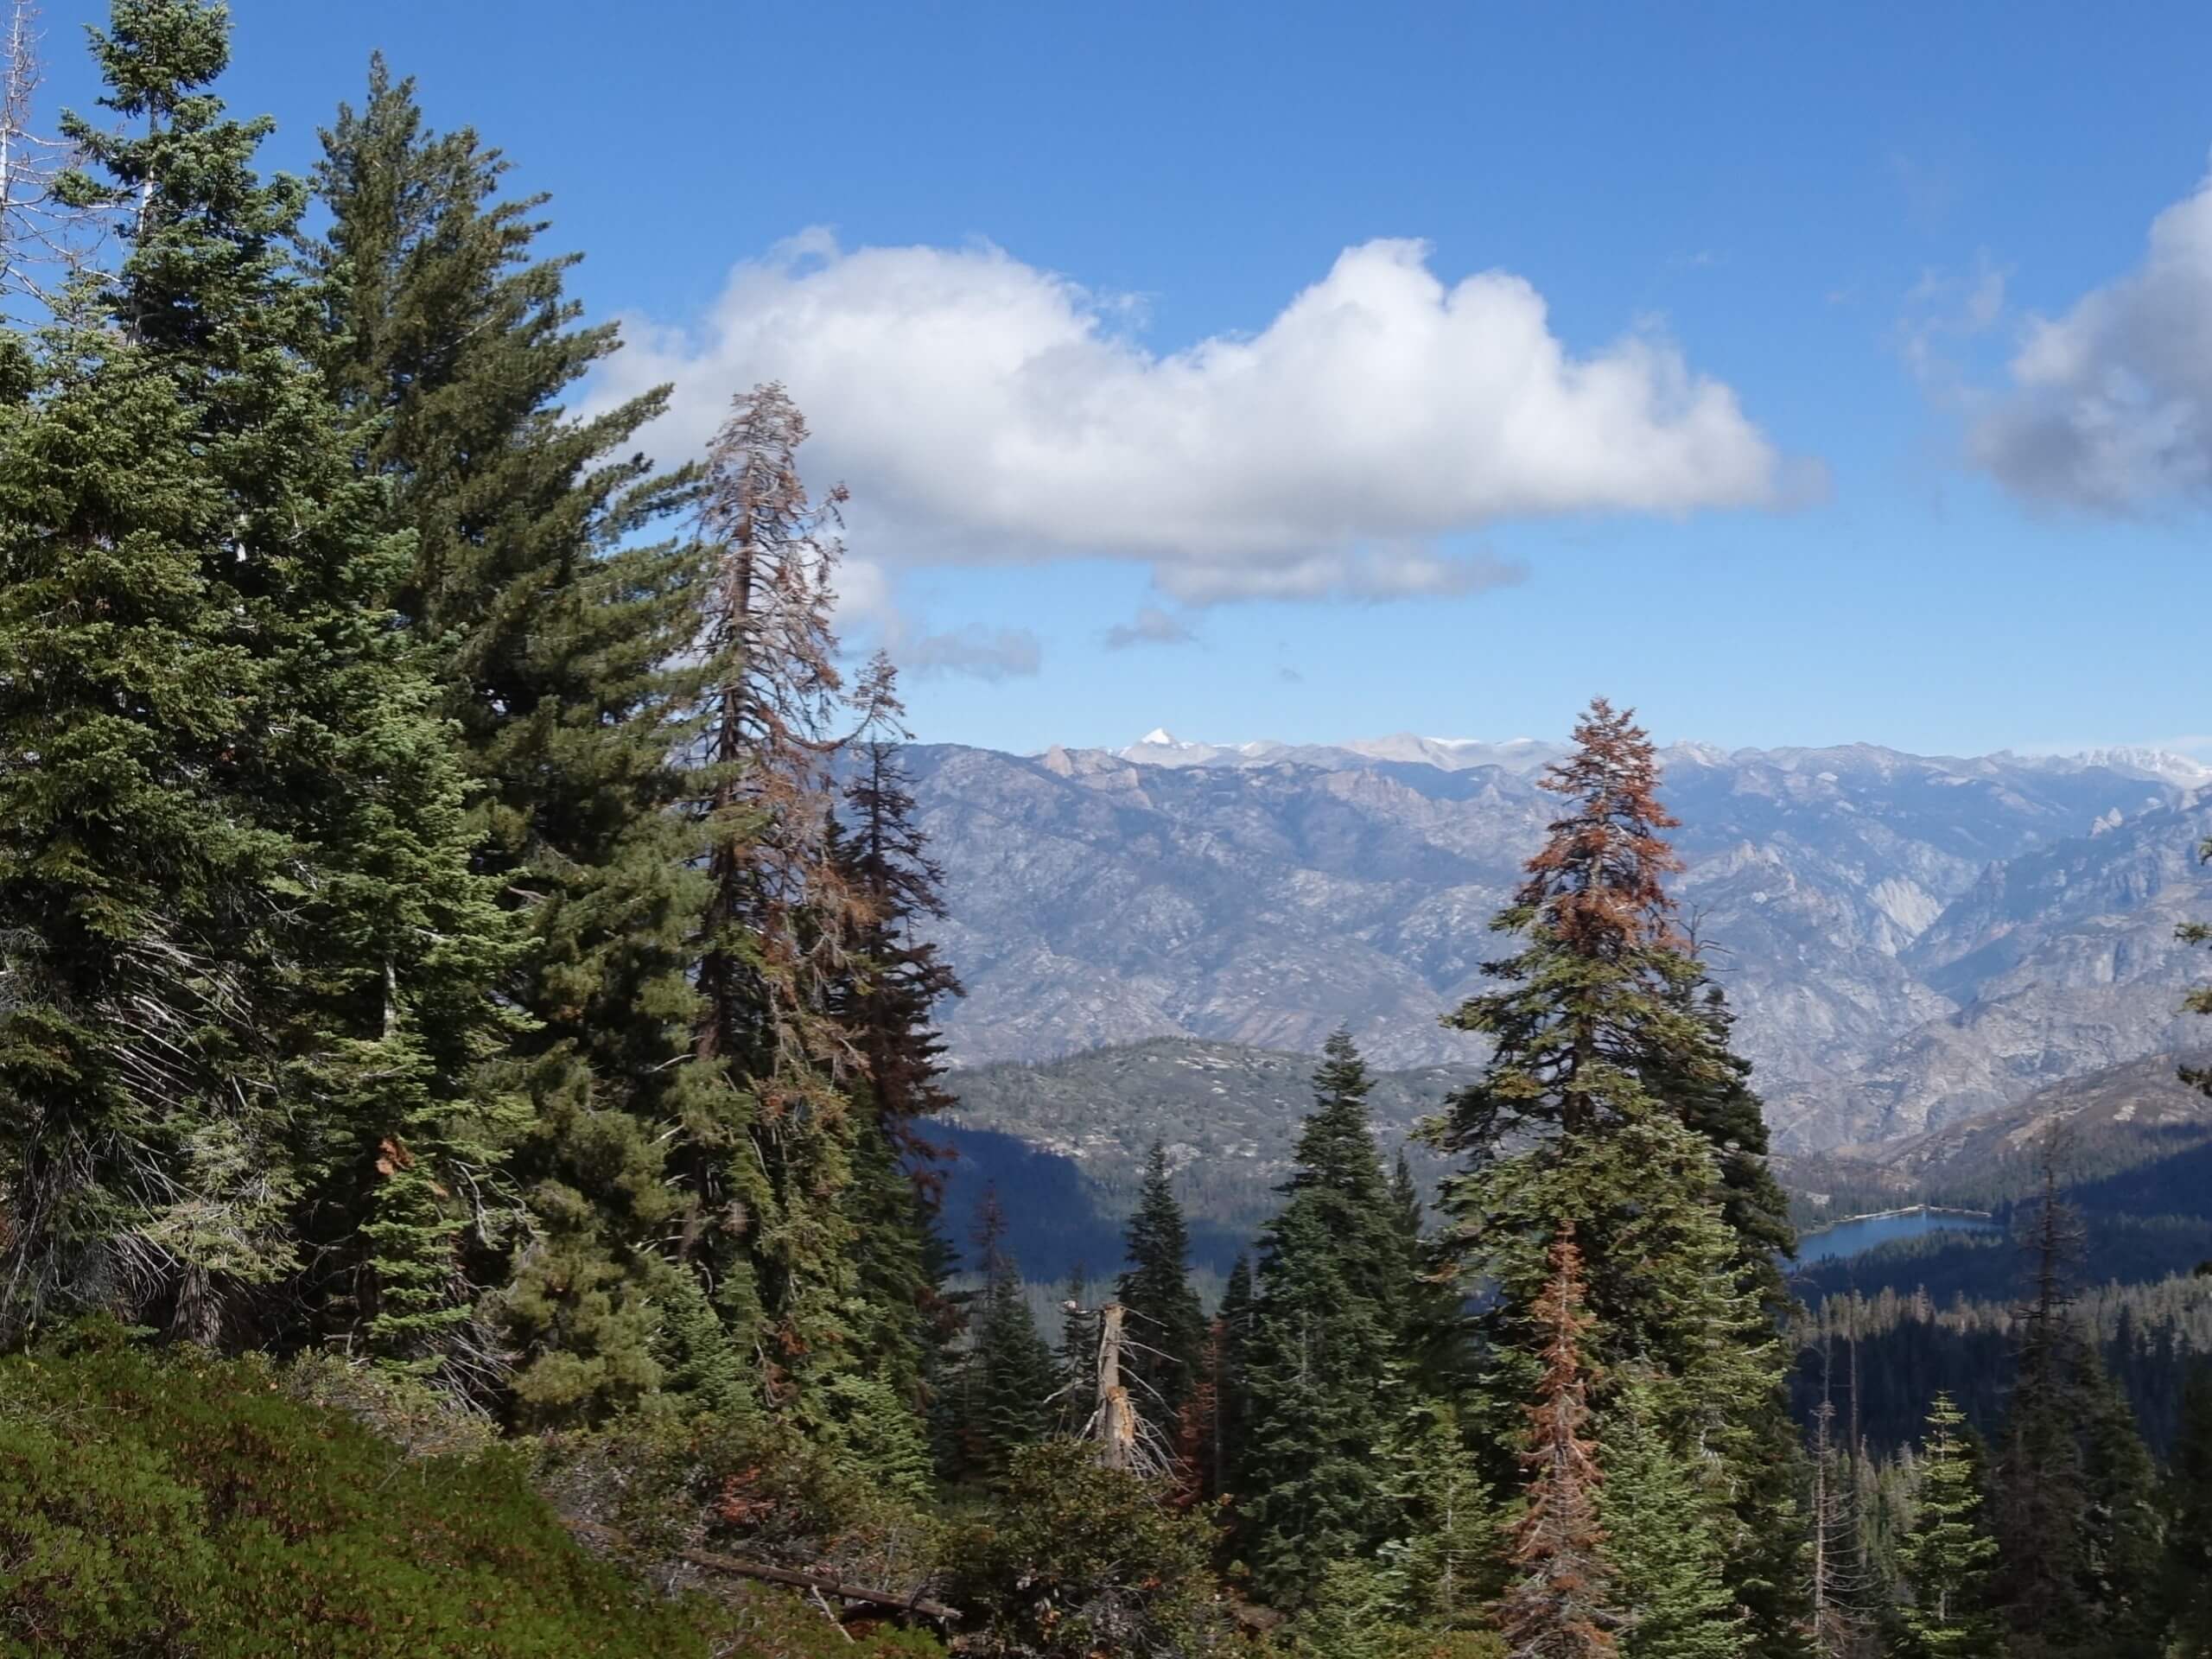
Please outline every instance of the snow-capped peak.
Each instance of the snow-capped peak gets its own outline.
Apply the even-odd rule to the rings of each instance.
[[[2085,752],[2075,757],[2082,765],[2138,772],[2190,787],[2212,779],[2212,769],[2193,757],[2146,746],[2117,746]]]
[[[1163,727],[1157,727],[1137,741],[1137,747],[1185,747]]]

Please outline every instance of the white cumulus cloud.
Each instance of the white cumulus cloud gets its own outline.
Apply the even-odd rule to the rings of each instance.
[[[2110,284],[2093,290],[2058,317],[2032,319],[2010,365],[2009,384],[1982,411],[1968,432],[1971,454],[1997,479],[2022,495],[2096,510],[2132,512],[2212,493],[2212,177],[2187,197],[2154,219],[2142,264]]]
[[[785,382],[817,434],[805,457],[810,477],[850,483],[855,548],[892,564],[1020,563],[1103,556],[1147,564],[1160,591],[1192,604],[1240,598],[1462,594],[1512,577],[1510,567],[1435,553],[1433,538],[1511,517],[1592,512],[1670,514],[1781,503],[1789,471],[1727,386],[1690,370],[1677,347],[1647,328],[1578,357],[1551,330],[1543,298],[1524,279],[1492,270],[1447,283],[1433,272],[1422,243],[1385,239],[1352,248],[1255,334],[1216,336],[1173,353],[1149,350],[1129,329],[1137,308],[988,246],[843,249],[815,230],[735,269],[719,299],[696,327],[627,319],[628,341],[594,388],[595,402],[672,380],[674,406],[647,442],[666,460],[695,454],[723,417],[731,393],[771,378]]]

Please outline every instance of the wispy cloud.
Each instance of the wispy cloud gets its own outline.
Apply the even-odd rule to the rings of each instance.
[[[911,639],[893,639],[888,648],[901,667],[918,676],[961,675],[994,682],[1036,676],[1040,671],[1043,648],[1035,632],[1027,629],[988,629],[972,625],[957,631],[921,634]]]
[[[1141,606],[1131,622],[1114,625],[1106,631],[1104,643],[1108,650],[1121,650],[1141,645],[1180,645],[1193,641],[1197,636],[1184,620],[1154,606]]]
[[[1971,270],[1964,272],[1940,268],[1924,269],[1907,294],[1894,335],[1901,357],[1924,389],[1945,402],[1961,404],[1972,397],[1966,374],[1954,357],[1961,344],[1989,334],[2005,316],[2010,269],[1998,264],[1986,250],[1978,250]]]

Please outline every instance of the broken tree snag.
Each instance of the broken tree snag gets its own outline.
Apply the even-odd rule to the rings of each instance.
[[[816,1594],[914,1615],[942,1624],[958,1623],[962,1616],[958,1610],[918,1594],[911,1596],[843,1582],[829,1576],[709,1552],[677,1549],[669,1552],[673,1558],[701,1568],[810,1591]],[[629,1541],[616,1529],[580,1519],[566,1518],[571,1530],[618,1549],[631,1551]]]
[[[1127,1471],[1134,1465],[1137,1434],[1136,1424],[1127,1387],[1120,1381],[1120,1356],[1125,1309],[1118,1303],[1107,1303],[1101,1310],[1101,1333],[1097,1378],[1097,1402],[1094,1417],[1095,1436],[1101,1447],[1100,1459],[1105,1467]]]

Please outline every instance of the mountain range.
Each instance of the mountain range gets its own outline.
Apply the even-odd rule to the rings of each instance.
[[[1806,1152],[1910,1136],[2021,1103],[2039,1090],[2202,1040],[2179,999],[2212,965],[2173,937],[2183,918],[2212,916],[2212,888],[2196,849],[2212,833],[2212,772],[2183,757],[2129,748],[2074,756],[1921,757],[1872,746],[1728,751],[1685,743],[1663,750],[1663,791],[1686,868],[1675,884],[1685,918],[1729,994],[1781,1147]],[[920,821],[947,873],[948,917],[938,932],[969,992],[945,1016],[950,1056],[960,1067],[1050,1061],[1093,1048],[1175,1038],[1308,1055],[1340,1024],[1382,1068],[1463,1067],[1481,1058],[1479,1044],[1439,1024],[1506,943],[1488,929],[1553,813],[1537,779],[1557,745],[1402,736],[1342,745],[1188,744],[1160,730],[1120,751],[1057,747],[1029,757],[947,745],[911,750]]]

